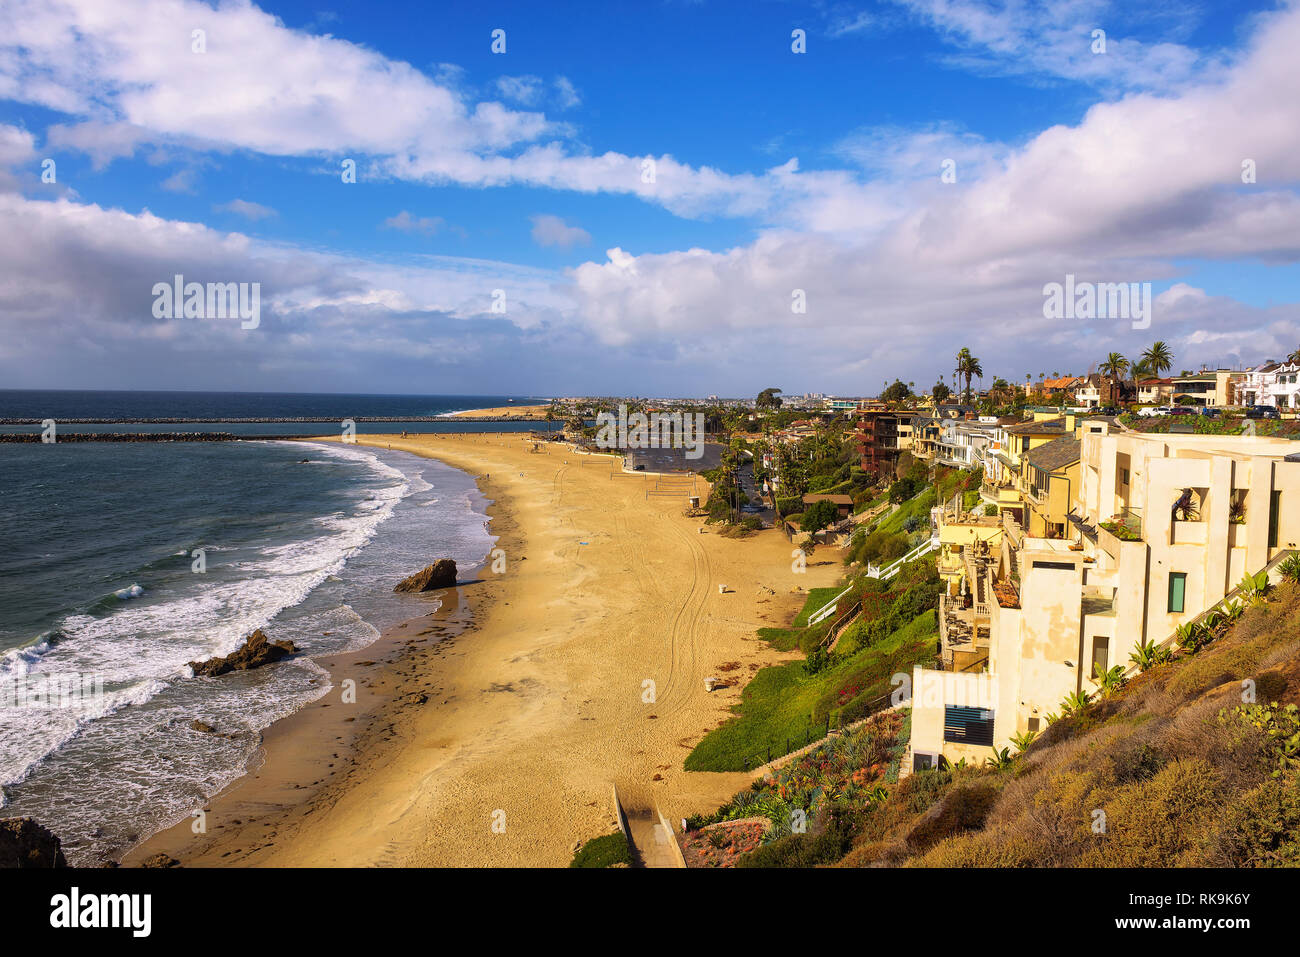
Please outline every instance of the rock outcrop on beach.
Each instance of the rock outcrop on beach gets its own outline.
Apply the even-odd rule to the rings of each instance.
[[[404,579],[395,586],[394,592],[422,592],[456,585],[457,568],[455,561],[451,559],[440,559],[419,572]]]
[[[162,852],[155,854],[141,862],[140,866],[143,868],[150,868],[161,869],[172,868],[181,866],[178,860]]]
[[[69,866],[61,850],[61,842],[57,836],[31,818],[22,817],[0,820],[0,868],[61,868]]]
[[[287,658],[297,654],[298,650],[292,641],[270,641],[261,629],[256,629],[246,640],[244,646],[228,656],[213,658],[205,662],[190,662],[189,666],[193,669],[195,676],[217,676],[238,670],[249,670]]]

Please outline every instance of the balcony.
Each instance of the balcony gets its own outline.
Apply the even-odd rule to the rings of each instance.
[[[1131,508],[1125,508],[1109,519],[1100,523],[1099,528],[1099,537],[1102,532],[1119,541],[1139,541],[1143,538],[1141,510]]]
[[[951,671],[975,671],[984,669],[988,656],[989,641],[987,625],[977,624],[978,613],[974,602],[970,608],[964,608],[962,599],[941,595],[939,599],[940,654],[937,664],[938,670]]]

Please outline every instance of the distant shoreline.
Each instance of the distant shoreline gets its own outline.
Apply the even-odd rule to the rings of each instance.
[[[446,418],[478,417],[485,418],[492,418],[507,417],[529,419],[540,419],[545,417],[546,412],[550,407],[550,403],[541,403],[531,405],[523,404],[477,409],[464,410],[445,414]]]

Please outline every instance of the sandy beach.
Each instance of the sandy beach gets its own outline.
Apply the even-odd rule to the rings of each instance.
[[[528,405],[511,404],[506,406],[466,410],[452,413],[450,417],[500,417],[505,416],[526,419],[544,419],[547,412],[550,408],[550,404]]]
[[[630,811],[660,809],[670,820],[715,806],[749,783],[750,775],[685,773],[681,762],[704,733],[726,720],[745,680],[762,666],[786,658],[756,638],[755,628],[787,622],[804,600],[802,590],[833,583],[841,569],[832,550],[801,574],[791,571],[791,546],[777,529],[736,541],[684,514],[691,479],[622,472],[616,459],[519,437],[491,435],[360,436],[357,441],[439,458],[478,477],[505,562],[503,575],[487,568],[449,593],[439,613],[404,624],[361,652],[321,660],[335,683],[329,695],[267,731],[262,764],[206,806],[206,834],[194,835],[189,821],[150,839],[126,858],[130,865],[162,850],[188,865],[335,866],[390,865],[566,865],[576,843],[613,830],[611,785],[616,785]],[[708,694],[703,679],[709,675],[741,677],[735,686]],[[342,702],[342,686],[349,677],[357,682],[356,704]]]

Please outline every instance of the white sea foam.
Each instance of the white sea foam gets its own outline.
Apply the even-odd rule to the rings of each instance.
[[[273,638],[290,638],[309,653],[360,649],[379,637],[376,625],[429,611],[427,599],[392,595],[391,583],[436,555],[451,555],[464,564],[480,560],[492,541],[483,528],[482,500],[471,480],[442,464],[388,452],[397,469],[366,448],[321,444],[310,452],[315,464],[360,463],[370,475],[361,494],[340,495],[335,509],[308,522],[297,519],[297,539],[254,546],[235,542],[203,546],[210,552],[227,551],[225,560],[215,562],[209,553],[207,574],[149,587],[142,596],[98,614],[72,615],[57,623],[58,641],[43,640],[3,657],[0,674],[86,672],[103,677],[105,693],[98,721],[72,712],[0,712],[0,783],[21,784],[10,796],[11,813],[34,813],[67,837],[70,861],[93,864],[98,853],[177,822],[240,774],[257,749],[258,731],[330,690],[329,674],[305,656],[275,668],[224,676],[218,681],[192,679],[185,663],[232,652],[254,628],[266,626]],[[387,523],[405,497],[420,505],[436,486],[441,509],[408,509],[399,523]],[[230,737],[200,733],[189,726],[198,717]],[[102,781],[100,787],[85,789],[86,780]]]
[[[186,663],[236,651],[250,631],[264,626],[281,611],[300,604],[317,586],[340,571],[350,557],[373,537],[411,487],[402,473],[366,451],[320,446],[323,455],[362,464],[387,485],[371,489],[350,515],[341,512],[324,523],[328,534],[262,547],[251,557],[223,570],[232,576],[223,580],[215,573],[196,580],[193,591],[147,597],[138,583],[113,593],[119,598],[132,600],[106,616],[72,615],[58,623],[65,639],[53,645],[46,641],[7,653],[0,661],[0,677],[40,674],[90,674],[101,678],[107,690],[100,707],[92,711],[0,709],[0,784],[19,782],[35,762],[73,737],[86,722],[108,715],[125,706],[142,704],[186,673]],[[374,638],[359,628],[357,647]]]

